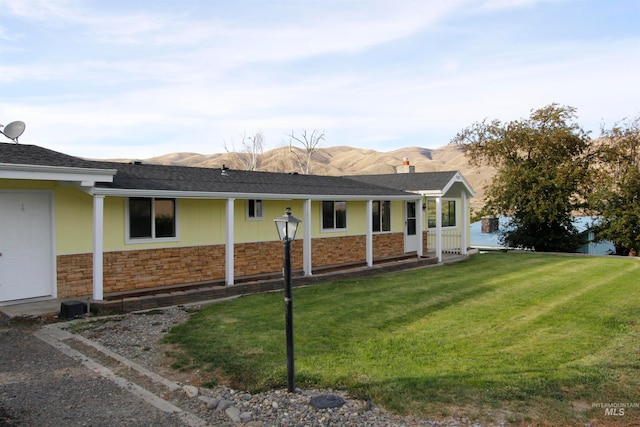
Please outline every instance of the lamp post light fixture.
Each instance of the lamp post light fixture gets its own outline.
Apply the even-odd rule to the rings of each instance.
[[[275,222],[279,237],[283,244],[284,261],[283,262],[283,271],[285,286],[285,312],[286,334],[287,372],[287,388],[289,392],[295,392],[294,346],[293,335],[293,310],[292,291],[291,268],[291,241],[294,240],[295,236],[300,220],[292,216],[290,207],[287,207],[283,216],[274,220]]]

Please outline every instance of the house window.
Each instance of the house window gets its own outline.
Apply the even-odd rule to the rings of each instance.
[[[373,201],[372,206],[372,214],[373,232],[383,232],[391,230],[391,218],[390,201]]]
[[[442,227],[456,227],[456,200],[442,200]],[[428,212],[428,228],[436,228],[436,205],[435,200],[429,200],[427,208]]]
[[[255,219],[263,219],[263,201],[258,199],[252,199],[248,200],[247,207],[247,218],[252,220]]]
[[[176,203],[175,199],[150,198],[129,198],[128,211],[129,239],[151,239],[176,238]]]
[[[346,229],[347,218],[346,205],[346,201],[322,201],[322,230],[331,230]]]

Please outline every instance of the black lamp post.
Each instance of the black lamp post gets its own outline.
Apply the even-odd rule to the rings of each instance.
[[[295,392],[294,344],[293,329],[293,311],[291,269],[291,241],[294,240],[298,225],[301,221],[291,215],[291,208],[287,207],[283,216],[274,220],[275,222],[279,237],[283,242],[283,248],[284,258],[283,269],[285,285],[285,299],[286,342],[287,360],[287,387],[289,392]]]

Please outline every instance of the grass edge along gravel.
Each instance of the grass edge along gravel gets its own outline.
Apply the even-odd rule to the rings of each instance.
[[[604,410],[592,404],[600,402],[640,402],[640,291],[637,284],[640,268],[638,260],[616,257],[590,257],[521,253],[494,253],[476,255],[460,263],[434,268],[379,275],[375,277],[339,281],[294,290],[294,317],[297,385],[303,388],[322,387],[348,390],[353,397],[366,398],[394,412],[434,417],[458,414],[481,418],[499,412],[513,423],[559,424],[604,419]],[[179,344],[191,359],[191,364],[218,373],[221,379],[236,388],[253,392],[286,386],[284,307],[281,292],[249,296],[205,307],[185,324],[172,329],[166,341]],[[640,409],[630,409],[620,422],[640,421]]]

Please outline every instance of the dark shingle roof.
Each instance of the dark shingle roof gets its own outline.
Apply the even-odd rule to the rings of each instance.
[[[117,169],[112,183],[97,183],[98,187],[128,190],[146,190],[192,192],[213,192],[237,194],[265,194],[335,196],[408,196],[403,191],[385,186],[333,176],[304,175],[281,173],[229,170],[224,176],[220,169],[146,164],[133,164],[86,160],[64,154],[33,145],[11,144],[0,144],[0,163],[99,169]]]
[[[118,170],[113,183],[106,186],[112,188],[180,191],[267,194],[300,195],[348,195],[352,196],[371,195],[401,196],[407,194],[399,190],[361,182],[357,182],[339,177],[250,171],[228,170],[224,176],[220,169],[144,164],[135,165],[129,164],[119,164],[112,166]]]
[[[72,156],[37,146],[11,143],[0,143],[0,163],[30,165],[66,167],[91,168],[105,168],[100,166],[96,166],[96,162],[91,161]]]
[[[443,171],[441,172],[405,173],[401,174],[367,175],[357,175],[347,177],[353,180],[374,185],[384,186],[398,190],[407,191],[435,191],[442,190],[456,175],[458,171]]]

